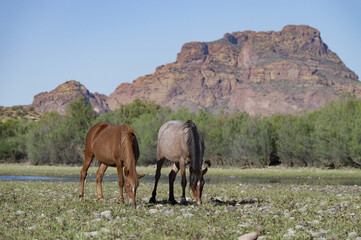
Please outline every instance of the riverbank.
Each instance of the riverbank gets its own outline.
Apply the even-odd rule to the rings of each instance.
[[[206,175],[219,176],[250,177],[265,178],[342,178],[346,178],[350,179],[354,178],[361,179],[361,169],[331,169],[309,168],[285,168],[281,167],[261,168],[250,169],[232,168],[222,168],[210,167]],[[49,177],[68,176],[80,176],[81,166],[37,166],[25,164],[0,164],[0,175],[25,176],[45,176]],[[137,166],[137,172],[140,174],[151,175],[155,174],[156,166],[151,166],[147,167],[141,166]],[[95,176],[98,167],[90,167],[88,171],[88,176]],[[116,168],[110,167],[106,170],[106,175],[117,174]],[[163,175],[168,175],[171,170],[171,167],[165,167],[161,169]]]

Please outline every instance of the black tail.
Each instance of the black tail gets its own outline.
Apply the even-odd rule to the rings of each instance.
[[[198,130],[195,124],[190,120],[188,120],[185,124],[185,128],[188,129],[188,137],[187,144],[189,149],[189,153],[191,162],[191,166],[193,173],[191,176],[190,181],[190,186],[195,187],[200,178],[200,175],[202,163],[200,157],[201,152],[200,139],[198,134]]]

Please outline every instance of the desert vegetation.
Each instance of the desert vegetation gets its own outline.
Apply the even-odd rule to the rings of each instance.
[[[195,122],[204,135],[206,147],[205,156],[215,166],[261,167],[280,164],[291,167],[295,166],[335,168],[346,167],[354,167],[359,168],[361,164],[361,100],[351,96],[329,103],[321,109],[311,112],[305,112],[294,115],[279,114],[267,117],[251,116],[245,112],[235,112],[231,113],[221,112],[215,115],[201,108],[198,113],[191,112],[186,108],[181,108],[176,111],[163,107],[151,102],[143,102],[138,99],[130,104],[121,105],[119,109],[100,115],[96,114],[91,107],[81,98],[69,104],[64,115],[54,112],[45,114],[37,121],[22,119],[7,119],[0,122],[0,158],[3,163],[11,163],[25,161],[35,165],[48,165],[61,164],[80,165],[83,160],[82,152],[78,149],[83,147],[86,133],[93,124],[104,121],[116,124],[128,123],[137,132],[141,153],[138,165],[145,165],[154,164],[156,160],[156,153],[157,135],[159,128],[165,121],[175,119],[186,120],[191,119]]]

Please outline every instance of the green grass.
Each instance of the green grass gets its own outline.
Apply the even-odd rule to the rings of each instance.
[[[294,231],[293,239],[310,239],[318,234],[327,239],[347,239],[349,232],[356,232],[357,236],[361,235],[360,187],[331,186],[267,185],[242,185],[234,184],[206,185],[203,199],[204,203],[200,206],[192,205],[179,205],[173,206],[163,201],[167,199],[168,189],[167,184],[160,184],[158,194],[159,204],[153,205],[146,203],[151,195],[152,183],[141,184],[137,193],[138,209],[127,206],[119,205],[113,201],[101,202],[96,200],[96,188],[94,183],[87,183],[85,191],[85,199],[80,203],[77,198],[79,187],[79,183],[41,182],[0,182],[0,239],[87,239],[93,233],[95,239],[229,239],[235,239],[243,234],[259,230],[261,235],[266,239],[284,239],[289,230]],[[107,200],[117,198],[119,192],[117,184],[106,182],[104,186],[104,195]],[[176,197],[179,201],[180,186],[176,185]],[[110,211],[110,217],[101,216],[106,211]]]
[[[361,186],[266,184],[206,184],[204,188],[203,204],[199,206],[193,204],[172,206],[166,202],[168,195],[168,184],[160,183],[157,196],[158,204],[148,204],[154,184],[141,182],[137,192],[137,209],[127,206],[117,204],[115,200],[119,194],[119,188],[115,182],[103,182],[103,189],[106,202],[96,201],[96,187],[94,182],[88,181],[85,186],[85,196],[82,202],[78,201],[79,183],[0,181],[0,239],[147,239],[236,239],[243,234],[255,231],[260,231],[260,239],[354,239],[361,236]],[[290,175],[320,177],[334,176],[343,178],[349,174],[356,178],[360,176],[360,170],[280,169],[211,169],[209,175],[245,176],[240,174],[262,176],[269,175],[286,177]],[[65,174],[78,175],[81,167],[39,167],[16,165],[0,165],[0,175],[29,175],[60,176]],[[154,174],[155,168],[139,168],[138,173]],[[175,199],[180,200],[181,189],[180,184],[175,184]],[[186,194],[192,204],[192,198],[187,188]],[[168,168],[162,174],[168,174]],[[90,170],[95,173],[96,167]],[[107,211],[111,214],[105,217]],[[109,169],[112,173],[116,169]]]

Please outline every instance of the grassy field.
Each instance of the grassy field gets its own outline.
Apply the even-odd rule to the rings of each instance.
[[[147,204],[154,184],[141,182],[137,192],[137,208],[116,204],[119,190],[116,182],[103,182],[105,202],[96,201],[96,187],[94,182],[88,182],[85,187],[85,196],[82,202],[78,202],[79,183],[0,181],[0,239],[147,239],[235,239],[246,233],[258,231],[261,239],[355,239],[361,236],[361,186],[266,184],[205,184],[203,202],[200,206],[194,205],[190,197],[188,205],[171,205],[165,201],[168,196],[168,185],[160,182],[157,197],[158,204]],[[361,170],[334,170],[330,171],[314,169],[254,169],[250,170],[232,169],[211,169],[209,174],[224,176],[255,176],[270,177],[275,176],[288,177],[349,177],[360,178]],[[13,165],[0,165],[0,175],[31,175],[52,176],[79,175],[80,167],[40,167]],[[145,174],[154,174],[155,168],[138,168],[138,172]],[[176,183],[175,190],[175,198],[180,201],[181,187]],[[115,169],[109,169],[110,174],[115,173]],[[95,173],[96,169],[92,167],[91,174]],[[187,198],[191,194],[187,189]],[[170,172],[165,169],[162,174]]]

